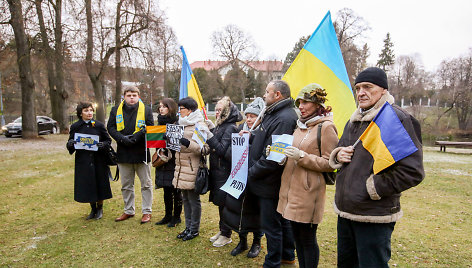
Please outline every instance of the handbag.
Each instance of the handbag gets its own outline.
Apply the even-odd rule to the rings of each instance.
[[[322,174],[325,180],[326,185],[333,185],[335,184],[336,176],[337,175],[335,171],[331,172],[322,172]],[[321,123],[319,124],[318,125],[318,131],[317,138],[320,157],[322,156],[321,149],[321,137],[322,123]]]
[[[117,164],[118,158],[116,151],[115,151],[111,145],[108,145],[105,152],[106,155],[105,164],[109,166],[116,166],[116,170],[114,178],[113,175],[112,177],[110,170],[108,175],[110,180],[114,181],[118,181],[119,177],[119,169]]]
[[[165,161],[160,157],[161,155],[164,156],[164,150],[161,150],[164,148],[159,148],[152,156],[152,166],[155,167],[160,167],[166,163],[168,162],[166,161]]]
[[[195,188],[194,190],[197,194],[203,195],[207,193],[209,189],[209,171],[206,164],[206,158],[202,153],[200,160],[199,167],[197,173],[195,184]]]

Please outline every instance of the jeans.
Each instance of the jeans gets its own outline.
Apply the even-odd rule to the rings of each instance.
[[[356,222],[348,219],[342,218],[338,216],[337,233],[338,231],[338,267],[358,267],[362,268],[371,267],[384,267],[388,268],[388,262],[391,256],[391,236],[396,222],[388,223],[374,223]]]
[[[185,219],[186,228],[190,230],[190,231],[194,233],[199,231],[201,215],[201,208],[200,195],[193,190],[181,190],[183,199]]]
[[[265,234],[267,242],[267,256],[266,254],[263,267],[280,267],[282,259],[287,260],[295,260],[295,255],[294,251],[295,249],[293,235],[290,222],[282,217],[276,210],[278,202],[278,199],[258,197],[260,206],[261,218],[261,226],[262,230]]]
[[[305,268],[318,267],[320,253],[316,235],[317,229],[317,224],[306,223],[302,223],[290,221],[294,235],[295,242],[297,255],[300,268]]]

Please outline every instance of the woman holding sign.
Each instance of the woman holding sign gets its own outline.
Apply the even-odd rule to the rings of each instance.
[[[231,134],[237,131],[236,123],[242,120],[242,116],[236,105],[233,104],[229,97],[226,96],[218,101],[215,109],[216,113],[216,125],[207,136],[207,143],[210,147],[210,166],[209,183],[210,193],[209,198],[212,203],[218,206],[219,212],[219,232],[209,239],[215,247],[222,247],[232,242],[231,237],[231,228],[226,225],[222,219],[222,214],[227,193],[219,189],[226,183],[231,171],[231,154],[226,154],[231,145]]]
[[[201,155],[201,150],[200,146],[196,141],[192,139],[194,132],[197,127],[203,132],[209,132],[204,120],[203,116],[199,110],[197,102],[191,97],[182,98],[178,103],[180,114],[178,124],[184,126],[184,131],[183,136],[180,140],[180,151],[175,153],[175,168],[173,181],[172,183],[174,187],[181,190],[182,194],[186,227],[184,231],[178,234],[177,238],[181,239],[184,241],[190,240],[198,236],[199,232],[201,215],[201,204],[199,194],[194,191],[196,178]]]
[[[297,122],[297,127],[293,135],[293,145],[285,148],[284,153],[287,157],[286,163],[282,177],[277,210],[284,218],[290,220],[294,236],[298,260],[300,267],[317,267],[319,259],[319,249],[316,237],[317,226],[321,222],[324,210],[326,185],[322,172],[328,172],[333,171],[328,162],[331,151],[337,146],[338,140],[337,130],[333,122],[331,107],[325,105],[327,93],[319,84],[310,84],[302,89],[295,100],[295,105],[299,108],[301,116]],[[318,148],[318,137],[321,137],[321,149]]]
[[[100,122],[93,120],[94,109],[91,103],[87,102],[80,102],[76,109],[79,120],[71,125],[69,139],[66,146],[70,154],[75,153],[74,192],[74,200],[83,203],[90,203],[91,212],[85,219],[101,219],[103,215],[103,200],[112,198],[112,194],[109,181],[110,170],[108,166],[105,162],[106,157],[106,151],[111,144],[111,139],[104,125]]]
[[[174,188],[172,185],[172,181],[174,176],[175,166],[175,152],[164,148],[165,149],[159,149],[156,153],[163,164],[159,166],[156,166],[155,181],[155,188],[163,188],[164,194],[165,216],[160,221],[156,222],[156,225],[162,225],[167,224],[168,227],[174,227],[182,221],[180,217],[182,209],[182,195],[180,189]],[[158,125],[175,124],[177,120],[177,104],[172,98],[163,98],[160,102],[159,106]],[[156,164],[153,161],[153,166]]]

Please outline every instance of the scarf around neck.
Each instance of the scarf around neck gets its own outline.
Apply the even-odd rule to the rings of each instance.
[[[145,127],[145,107],[144,103],[140,100],[139,99],[138,105],[138,109],[135,126],[135,130],[133,134],[139,131],[143,127]],[[125,101],[123,100],[118,107],[116,117],[116,121],[117,131],[122,131],[125,127],[123,116],[123,105],[125,105]]]

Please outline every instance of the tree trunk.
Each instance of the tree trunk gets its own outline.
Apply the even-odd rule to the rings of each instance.
[[[95,99],[97,104],[96,111],[96,118],[98,121],[105,122],[105,111],[104,100],[102,92],[102,83],[100,82],[99,75],[96,74],[93,69],[93,62],[92,64],[93,56],[93,28],[92,13],[91,0],[85,0],[86,7],[87,35],[86,65],[87,73],[92,83],[95,95]]]
[[[65,89],[64,84],[64,68],[63,63],[64,61],[62,35],[63,37],[62,26],[62,0],[56,0],[55,11],[55,16],[56,26],[54,30],[55,38],[55,60],[56,82],[57,106],[57,114],[55,119],[58,121],[61,133],[68,133],[68,129],[67,108],[66,102],[68,98],[68,94]]]
[[[121,37],[120,32],[121,28],[120,24],[121,12],[122,0],[117,3],[116,17],[115,24],[115,87],[116,85],[115,94],[115,105],[118,105],[121,101],[122,88],[121,79],[121,50],[120,52],[121,44]]]
[[[22,105],[22,135],[23,139],[34,138],[38,136],[36,119],[34,105],[34,90],[35,86],[32,74],[31,67],[30,51],[26,37],[23,18],[21,0],[7,0],[11,16],[10,23],[14,32],[17,51],[17,62],[19,71],[19,75],[21,87]]]

